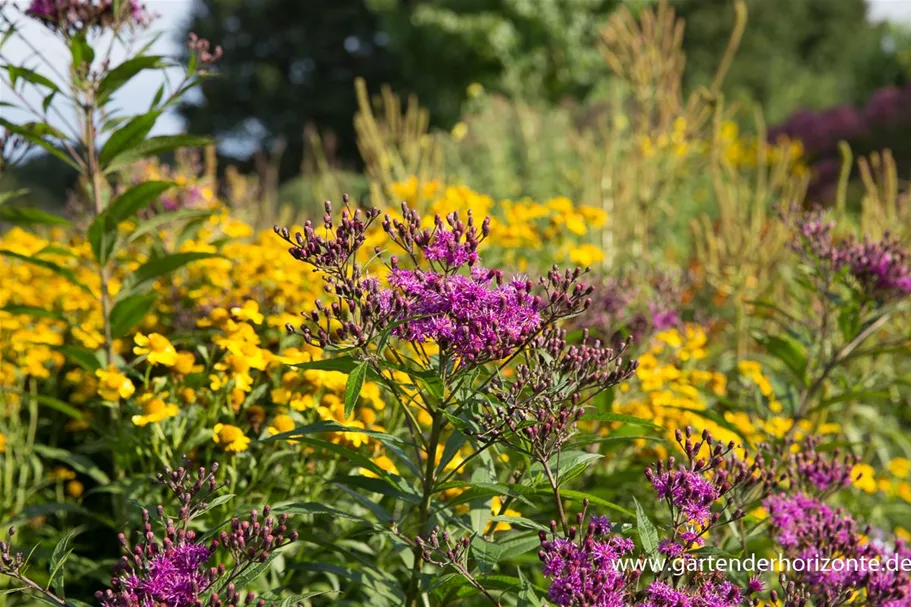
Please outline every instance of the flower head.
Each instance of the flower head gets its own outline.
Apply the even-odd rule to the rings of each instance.
[[[178,363],[179,357],[178,353],[168,339],[164,336],[157,333],[153,333],[146,336],[141,333],[137,333],[133,339],[136,345],[133,349],[134,354],[141,355],[146,355],[148,361],[154,365],[159,364],[170,367]]]
[[[251,440],[249,437],[245,436],[242,430],[235,426],[218,423],[213,429],[213,438],[214,442],[222,447],[226,452],[235,453],[245,451],[248,447]]]
[[[142,427],[153,423],[157,423],[169,418],[179,415],[179,409],[176,404],[166,403],[161,397],[150,394],[144,394],[140,400],[142,407],[142,413],[133,416],[131,419],[134,425]]]
[[[110,401],[117,401],[122,398],[126,399],[134,394],[135,388],[131,381],[116,368],[112,365],[105,369],[99,369],[95,372],[98,379],[97,393],[104,399]]]

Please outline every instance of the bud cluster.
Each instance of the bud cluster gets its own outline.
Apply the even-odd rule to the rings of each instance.
[[[580,345],[568,345],[565,330],[552,326],[530,341],[525,362],[517,365],[510,378],[496,377],[491,382],[491,392],[499,404],[489,404],[478,420],[481,429],[477,435],[487,441],[501,440],[533,455],[536,459],[546,462],[571,438],[584,411],[584,406],[592,396],[629,378],[636,370],[638,362],[624,360],[621,356],[630,343],[627,339],[617,350],[603,347],[598,340],[589,340],[586,332]]]
[[[645,474],[660,500],[666,503],[672,516],[672,537],[662,542],[660,550],[668,556],[679,557],[689,550],[704,545],[704,536],[714,527],[736,521],[745,516],[743,506],[757,498],[754,492],[764,496],[775,483],[774,473],[766,467],[762,454],[757,454],[752,463],[747,463],[750,454],[745,452],[743,460],[735,454],[735,442],[724,444],[715,440],[707,430],[703,431],[700,440],[693,441],[693,430],[688,426],[685,431],[676,430],[675,437],[687,457],[684,462],[678,462],[674,456],[655,464],[655,469],[647,468]],[[723,501],[722,507],[716,511],[715,504]],[[723,520],[727,510],[731,511],[728,520]]]
[[[820,208],[803,213],[793,210],[787,220],[793,225],[795,236],[791,246],[809,262],[814,265],[829,279],[832,274],[844,271],[851,277],[866,298],[882,303],[903,298],[911,294],[911,256],[898,239],[886,234],[878,242],[866,235],[861,241],[852,236],[837,240],[833,235],[835,222],[826,220]]]
[[[202,467],[193,475],[185,465],[173,470],[167,468],[158,475],[158,481],[168,487],[181,504],[177,518],[168,517],[162,504],[155,510],[163,530],[161,540],[156,536],[150,512],[143,509],[143,525],[135,544],[131,546],[125,533],[118,536],[125,553],[115,567],[110,589],[97,592],[96,596],[103,607],[147,607],[151,605],[167,605],[171,607],[217,607],[247,605],[265,606],[266,602],[251,593],[243,593],[233,584],[236,578],[255,564],[265,562],[274,551],[298,539],[297,531],[288,531],[286,514],[274,520],[268,505],[262,511],[252,510],[248,520],[232,519],[230,531],[222,531],[218,538],[205,542],[189,526],[192,517],[208,508],[206,501],[218,488],[214,475],[219,466],[213,465],[209,471]],[[209,564],[219,548],[225,548],[232,558],[234,564],[229,568],[223,563],[216,566]]]
[[[122,22],[135,27],[146,27],[152,18],[139,0],[128,0],[122,4],[122,15],[114,14],[114,3],[110,0],[32,0],[25,14],[40,21],[52,30],[72,34],[93,28],[106,28]]]

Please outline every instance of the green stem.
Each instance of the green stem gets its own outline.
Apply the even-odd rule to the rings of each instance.
[[[435,486],[436,454],[440,441],[445,423],[445,418],[441,410],[437,410],[433,415],[433,421],[427,449],[423,485],[423,493],[418,514],[418,533],[422,534],[426,532],[426,527],[429,520],[431,500]],[[420,582],[420,575],[422,568],[422,551],[416,544],[414,550],[414,560],[411,577],[405,603],[409,606],[415,607],[419,606]]]

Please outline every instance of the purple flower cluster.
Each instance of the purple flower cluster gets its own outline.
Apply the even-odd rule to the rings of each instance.
[[[618,345],[629,336],[637,343],[645,342],[652,333],[681,326],[681,314],[680,305],[684,283],[680,277],[665,273],[656,273],[648,269],[620,276],[612,276],[596,282],[592,296],[593,306],[573,321],[573,328],[587,328],[595,335],[611,345]]]
[[[874,241],[866,237],[861,241],[851,237],[836,239],[833,233],[835,222],[825,220],[822,209],[814,209],[788,218],[795,228],[795,239],[791,246],[829,275],[846,269],[866,297],[879,302],[902,298],[911,294],[911,255],[903,248],[898,240],[887,234],[881,241]]]
[[[645,599],[641,602],[636,603],[636,607],[736,607],[742,604],[743,594],[738,586],[718,575],[707,575],[700,579],[680,587],[673,587],[665,582],[657,581],[652,583],[647,587]]]
[[[564,538],[556,534],[556,523],[552,523],[550,540],[545,532],[540,532],[542,571],[551,581],[548,596],[558,606],[587,607],[736,607],[742,604],[744,595],[740,587],[725,579],[722,572],[697,573],[687,578],[676,577],[673,581],[662,579],[655,580],[640,591],[638,584],[642,571],[639,567],[618,567],[618,560],[632,554],[636,547],[630,539],[611,533],[612,528],[608,518],[594,515],[581,535],[578,527],[571,527]],[[762,586],[751,580],[747,593],[760,591]],[[585,516],[584,512],[576,518],[580,527]]]
[[[138,0],[129,0],[125,3],[122,15],[114,15],[114,4],[109,0],[32,0],[26,13],[52,29],[70,33],[92,27],[104,27],[123,22],[131,26],[146,27],[151,19],[151,15],[147,12],[144,4]]]
[[[900,541],[893,547],[878,543],[864,541],[862,536],[869,535],[870,529],[860,529],[851,516],[803,493],[791,495],[779,494],[766,499],[764,504],[769,512],[769,522],[776,541],[794,559],[802,561],[805,565],[791,568],[800,573],[795,576],[819,605],[839,605],[859,590],[865,593],[868,604],[886,607],[908,607],[911,603],[911,581],[906,573],[889,571],[884,567],[878,568],[854,566],[833,567],[823,559],[852,559],[852,563],[884,562],[890,558],[909,559],[911,551]]]
[[[333,301],[329,306],[317,301],[315,310],[304,314],[305,320],[298,331],[311,345],[361,347],[385,334],[416,344],[432,341],[440,345],[442,357],[474,365],[508,358],[556,321],[579,314],[589,307],[592,288],[579,281],[583,270],[560,272],[555,268],[536,281],[520,278],[504,279],[502,271],[481,268],[478,247],[489,233],[489,218],[477,226],[470,212],[464,222],[453,212],[444,219],[436,215],[433,228],[425,228],[421,216],[403,204],[401,220],[385,216],[381,225],[391,241],[404,252],[403,259],[393,256],[388,261],[388,287],[381,284],[358,260],[358,253],[379,213],[376,209],[365,211],[347,209],[348,198],[337,227],[331,217],[331,204],[327,202],[322,230],[317,231],[309,220],[302,231],[292,236],[288,230],[275,226],[275,232],[291,245],[289,254],[320,272]],[[382,248],[376,246],[373,257],[382,259]],[[298,333],[293,325],[286,326],[291,333]]]
[[[817,449],[821,439],[817,437],[808,437],[804,442],[799,452],[786,455],[789,462],[788,477],[791,488],[805,487],[809,490],[824,493],[840,489],[851,484],[852,480],[852,470],[860,459],[852,454],[844,453],[837,449],[830,454],[823,454]]]
[[[191,532],[177,544],[166,541],[161,551],[149,557],[146,570],[140,574],[133,570],[116,579],[119,591],[113,601],[107,596],[102,598],[102,605],[137,605],[141,606],[166,604],[170,607],[193,607],[197,604],[199,596],[210,584],[211,578],[203,568],[213,553],[215,548],[194,543],[195,538]]]
[[[126,553],[115,566],[110,589],[95,594],[103,607],[202,607],[235,607],[240,604],[253,605],[255,597],[252,593],[243,596],[232,583],[238,574],[254,564],[266,561],[274,550],[297,540],[297,532],[287,530],[287,514],[277,520],[269,516],[270,508],[265,506],[261,517],[258,511],[252,511],[249,520],[232,519],[230,531],[222,531],[218,538],[204,544],[188,526],[194,516],[208,509],[207,499],[219,489],[215,479],[216,464],[208,471],[201,467],[195,475],[184,465],[176,470],[167,469],[157,479],[175,494],[181,506],[176,519],[166,516],[164,506],[158,505],[157,515],[164,528],[164,538],[156,541],[150,512],[143,509],[143,528],[136,544],[131,547],[125,534],[118,536]],[[218,548],[227,549],[236,564],[229,573],[224,565],[207,566]],[[265,601],[259,600],[255,605],[264,607]]]
[[[860,242],[849,239],[838,248],[835,260],[836,268],[847,267],[865,292],[871,294],[877,299],[897,298],[911,294],[911,258],[908,253],[897,240],[887,235],[880,241],[874,242],[866,238]]]
[[[692,429],[688,427],[685,432],[677,431],[674,436],[686,455],[686,461],[678,463],[674,457],[655,463],[655,469],[647,468],[645,474],[659,498],[667,505],[672,517],[672,535],[659,543],[661,553],[673,558],[681,556],[689,549],[703,546],[705,534],[714,526],[737,520],[745,516],[741,506],[757,498],[754,489],[762,496],[773,483],[774,473],[766,468],[763,456],[758,453],[750,465],[735,455],[733,442],[724,445],[713,439],[708,431],[703,432],[700,440],[692,441]],[[721,521],[724,510],[731,510],[729,521]],[[726,503],[716,511],[712,508],[723,499]]]
[[[539,556],[543,564],[543,574],[551,579],[549,597],[556,605],[579,607],[624,607],[628,602],[637,573],[623,571],[615,565],[618,559],[632,552],[635,546],[631,540],[615,535],[610,535],[611,525],[607,518],[595,516],[589,523],[586,532],[580,536],[576,527],[570,528],[567,537],[558,537],[554,531],[550,540],[542,530]]]
[[[533,285],[531,281],[516,278],[504,283],[501,272],[476,267],[472,267],[470,276],[394,268],[390,276],[389,285],[409,302],[408,317],[412,318],[394,329],[393,334],[402,339],[417,343],[435,341],[443,350],[450,350],[465,361],[480,362],[504,358],[533,335],[541,323],[539,312],[541,300],[531,295]],[[445,249],[433,249],[454,265],[466,258],[465,250],[457,246]],[[385,314],[391,309],[394,291],[388,290],[381,293],[387,303],[381,308]]]
[[[820,111],[801,110],[795,113],[784,123],[769,129],[769,141],[774,142],[784,139],[797,139],[802,143],[805,155],[812,161],[812,181],[809,193],[815,198],[827,200],[833,198],[841,166],[840,154],[837,147],[840,141],[847,141],[857,153],[866,153],[886,148],[899,148],[903,130],[911,125],[911,119],[904,109],[911,106],[911,84],[902,87],[890,86],[877,90],[861,108],[843,104]]]

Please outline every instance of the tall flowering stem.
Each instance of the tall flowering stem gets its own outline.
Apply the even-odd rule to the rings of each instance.
[[[308,221],[297,234],[276,225],[275,232],[290,245],[289,254],[307,265],[323,279],[328,298],[302,314],[303,323],[286,327],[309,343],[348,360],[352,369],[366,367],[397,398],[408,422],[421,468],[421,498],[413,514],[419,536],[430,532],[433,498],[439,487],[475,456],[500,441],[524,452],[543,465],[553,487],[560,518],[566,524],[553,465],[563,445],[573,434],[584,407],[594,395],[630,377],[637,363],[623,360],[620,353],[586,337],[581,344],[569,344],[561,323],[590,307],[592,287],[581,281],[589,269],[553,269],[541,277],[506,276],[502,270],[483,267],[479,248],[490,232],[490,220],[456,213],[426,219],[404,204],[396,217],[375,210],[352,209],[346,195],[339,220],[327,201],[321,227]],[[474,453],[445,475],[437,459],[444,440],[455,428],[474,439]],[[423,549],[415,542],[415,563],[406,593],[406,604],[418,603]],[[404,395],[396,378],[404,373],[419,395]],[[429,428],[421,428],[410,407],[421,407],[429,419]],[[383,235],[389,244],[364,251],[365,243]]]
[[[877,241],[868,238],[858,239],[853,236],[840,237],[835,234],[836,225],[818,208],[809,211],[793,208],[782,214],[793,233],[791,247],[803,263],[807,279],[798,285],[804,287],[794,292],[807,292],[812,316],[801,322],[800,314],[789,316],[789,325],[795,329],[802,328],[805,332],[804,341],[811,346],[804,355],[796,348],[790,348],[790,361],[784,361],[794,372],[802,375],[799,395],[795,406],[794,421],[786,438],[793,438],[799,422],[811,412],[815,400],[834,373],[849,361],[865,354],[864,346],[885,327],[911,294],[911,257],[898,241],[888,235]],[[800,302],[801,309],[807,309],[807,302]]]

